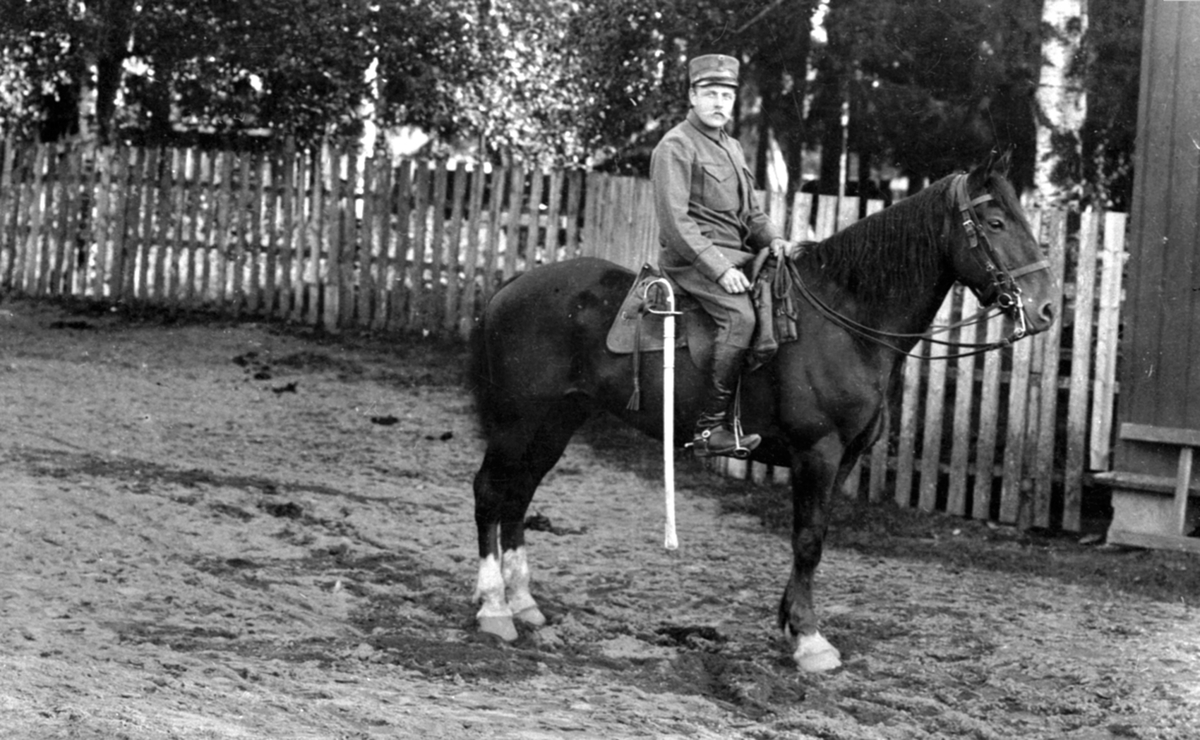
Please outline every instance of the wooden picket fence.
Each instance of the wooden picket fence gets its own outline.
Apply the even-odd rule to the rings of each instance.
[[[332,331],[351,326],[386,332],[465,336],[482,307],[504,280],[532,266],[585,255],[604,257],[633,268],[656,258],[656,223],[648,181],[602,174],[410,159],[388,162],[323,149],[266,153],[6,143],[0,153],[0,290],[34,296],[76,296],[112,302],[143,303],[170,310],[210,310],[304,322]],[[950,361],[909,359],[889,435],[867,454],[848,484],[848,491],[877,501],[889,496],[902,505],[1027,526],[1080,529],[1082,500],[1091,472],[1109,468],[1125,226],[1124,214],[1088,212],[1081,215],[1031,213],[1058,273],[1067,277],[1063,310],[1074,320],[1006,350]],[[765,208],[791,238],[823,238],[883,204],[799,194],[789,203],[781,193],[760,193]],[[785,480],[788,472],[727,460],[726,473],[761,480]],[[943,307],[938,323],[975,311],[973,295],[956,289]],[[1000,322],[955,330],[943,339],[973,342],[998,339]]]

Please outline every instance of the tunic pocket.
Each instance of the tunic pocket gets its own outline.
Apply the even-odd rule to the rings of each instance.
[[[709,208],[718,211],[736,211],[739,203],[738,188],[738,182],[735,169],[731,164],[701,163],[704,174],[703,204]]]

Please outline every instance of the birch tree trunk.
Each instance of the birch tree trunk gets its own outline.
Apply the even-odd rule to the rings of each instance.
[[[1081,170],[1081,134],[1086,114],[1086,95],[1084,87],[1085,62],[1083,44],[1087,28],[1087,0],[1043,0],[1042,23],[1041,67],[1036,97],[1037,153],[1034,179],[1038,204],[1045,206],[1061,206],[1079,199],[1082,193]]]

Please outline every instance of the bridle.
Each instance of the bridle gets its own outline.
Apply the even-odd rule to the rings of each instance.
[[[953,359],[970,356],[1008,346],[1028,335],[1028,323],[1016,278],[1050,268],[1049,260],[1043,259],[1010,270],[1006,268],[986,237],[976,207],[993,199],[993,195],[985,193],[971,200],[967,187],[968,174],[960,173],[954,177],[950,186],[955,209],[959,213],[970,251],[981,263],[989,278],[988,285],[982,289],[968,286],[976,295],[985,310],[977,317],[949,327],[940,327],[918,334],[888,332],[864,325],[836,311],[813,292],[796,271],[796,285],[802,295],[828,320],[855,335],[905,355],[922,359]],[[996,342],[986,343],[955,343],[934,338],[934,334],[985,319],[992,305],[1013,317],[1015,326],[1010,335]],[[943,346],[970,350],[946,355],[924,357],[899,349],[890,339],[916,339]]]
[[[960,214],[962,225],[967,237],[970,250],[980,261],[989,277],[989,284],[982,291],[971,287],[982,306],[989,307],[994,304],[1002,311],[1013,316],[1016,325],[1013,333],[1006,341],[1010,344],[1029,334],[1025,309],[1020,297],[1022,292],[1016,282],[1016,278],[1042,270],[1050,269],[1050,262],[1044,258],[1011,270],[1005,269],[981,226],[981,220],[975,209],[977,205],[993,200],[993,195],[986,193],[971,200],[967,188],[968,174],[957,174],[952,182],[951,186],[956,208]]]

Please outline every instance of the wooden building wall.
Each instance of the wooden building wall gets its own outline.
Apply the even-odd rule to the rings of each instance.
[[[1191,531],[1196,505],[1188,506],[1186,493],[1171,499],[1171,480],[1198,479],[1182,461],[1180,439],[1200,440],[1200,2],[1146,0],[1134,190],[1128,244],[1125,321],[1122,327],[1118,409],[1119,433],[1115,462],[1120,475],[1144,475],[1166,480],[1157,494],[1135,485],[1114,488],[1114,518],[1109,540],[1156,546],[1176,546],[1184,540],[1156,542],[1127,537],[1116,530],[1177,535]]]
[[[1171,427],[1200,429],[1200,141],[1200,3],[1147,0],[1137,143],[1135,158],[1135,188],[1132,213],[1127,288],[1127,318],[1123,338],[1123,365],[1120,410],[1120,420]]]

